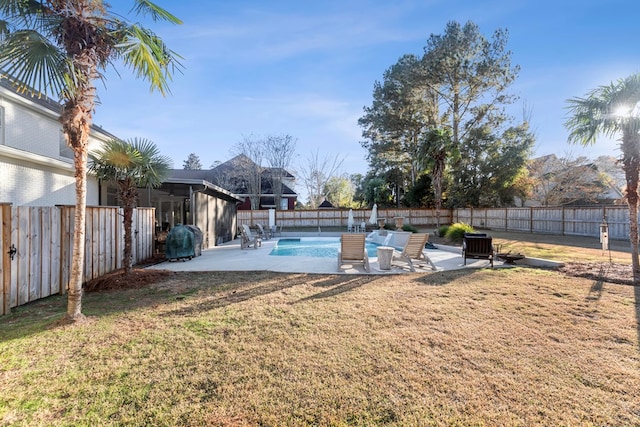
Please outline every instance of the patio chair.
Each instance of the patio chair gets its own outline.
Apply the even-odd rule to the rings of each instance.
[[[258,233],[263,240],[269,240],[271,237],[271,231],[268,229],[265,230],[261,224],[257,224],[258,232]]]
[[[253,235],[250,229],[246,224],[242,224],[241,229],[241,249],[245,249],[252,245],[256,250],[262,244],[262,240],[260,236]]]
[[[492,242],[492,238],[483,233],[465,233],[463,238],[462,255],[464,261],[463,264],[466,265],[467,258],[480,259],[488,259],[492,268],[494,265],[494,254],[495,250]]]
[[[427,244],[429,237],[429,233],[413,233],[409,235],[409,239],[405,245],[401,253],[395,250],[392,260],[398,259],[407,262],[411,271],[415,273],[414,261],[428,263],[433,271],[437,271],[437,268],[430,258],[424,253],[425,245]]]
[[[271,236],[275,237],[276,236],[281,236],[282,234],[282,225],[273,225],[271,228]]]
[[[365,246],[365,234],[341,234],[341,246],[338,252],[338,271],[341,271],[343,264],[363,264],[365,271],[369,272],[370,268],[368,256]]]

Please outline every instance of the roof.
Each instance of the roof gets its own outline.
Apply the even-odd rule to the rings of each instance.
[[[171,170],[171,178],[176,179],[196,179],[205,180],[211,183],[227,190],[235,194],[247,194],[247,189],[243,171],[256,165],[250,158],[243,154],[239,154],[227,161],[220,164],[214,168],[205,170],[195,170],[175,169]],[[261,194],[273,194],[272,183],[271,176],[277,171],[284,170],[281,168],[264,168],[261,177]],[[283,182],[282,185],[282,196],[297,196],[296,192]],[[285,170],[284,178],[291,179],[296,179],[292,174]]]
[[[62,105],[58,102],[44,95],[38,95],[32,91],[22,91],[13,83],[9,77],[0,70],[0,87],[25,100],[48,110],[56,116],[60,116],[62,112]],[[109,139],[114,139],[118,138],[98,125],[92,124],[91,128],[92,131],[101,133]]]
[[[244,200],[241,197],[231,192],[202,179],[177,178],[171,177],[164,180],[159,190],[170,192],[173,195],[183,197],[189,197],[192,192],[202,192],[216,197],[220,199],[237,202],[241,202]]]

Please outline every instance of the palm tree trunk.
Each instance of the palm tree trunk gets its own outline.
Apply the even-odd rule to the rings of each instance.
[[[633,275],[634,286],[640,285],[640,263],[638,243],[639,236],[638,229],[638,186],[640,175],[640,139],[636,135],[625,132],[622,142],[623,160],[623,168],[625,175],[627,185],[626,194],[627,201],[629,208],[629,235],[631,247]]]
[[[124,271],[125,275],[131,272],[133,262],[132,251],[132,241],[133,237],[132,232],[132,223],[133,211],[135,203],[136,193],[137,195],[135,184],[129,179],[119,182],[120,189],[120,193],[122,200],[124,219],[123,218],[124,228]]]
[[[82,291],[85,249],[86,197],[87,148],[80,147],[79,149],[74,149],[75,185],[76,193],[76,205],[74,219],[74,225],[73,246],[71,272],[68,287],[67,312],[64,320],[74,322],[83,320],[85,316],[81,313],[82,305]]]

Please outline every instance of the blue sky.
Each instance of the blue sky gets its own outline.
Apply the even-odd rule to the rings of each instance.
[[[297,1],[249,0],[208,2],[185,0],[178,2],[159,0],[155,2],[184,20],[183,26],[148,23],[174,51],[184,57],[184,72],[175,76],[171,94],[164,99],[159,93],[149,93],[147,82],[136,80],[128,70],[107,73],[106,87],[99,86],[100,102],[93,121],[121,138],[145,137],[153,140],[178,169],[191,152],[198,154],[204,167],[232,158],[231,148],[246,135],[290,134],[298,139],[296,165],[302,163],[317,149],[321,156],[344,157],[342,173],[365,173],[367,168],[358,119],[371,101],[374,82],[405,53],[421,54],[430,34],[443,34],[447,21],[475,22],[487,38],[499,27],[509,30],[509,48],[513,53],[513,62],[522,68],[511,92],[521,98],[511,111],[520,118],[524,104],[532,112],[531,124],[537,135],[535,154],[586,155],[592,159],[602,154],[617,155],[617,142],[603,140],[588,149],[566,143],[566,99],[585,95],[588,90],[640,71],[640,3],[634,0],[584,1],[564,0],[486,0],[467,1],[445,0],[349,0]],[[125,15],[133,2],[123,0],[110,1],[114,11]]]

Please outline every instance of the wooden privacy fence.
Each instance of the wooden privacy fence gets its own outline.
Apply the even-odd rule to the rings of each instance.
[[[344,227],[346,231],[349,210],[339,209],[320,209],[316,210],[301,210],[275,211],[276,224],[281,225],[285,228],[308,227]],[[386,219],[388,223],[394,224],[394,217],[402,217],[406,223],[418,226],[436,225],[436,209],[377,209],[377,217]],[[254,225],[259,223],[264,225],[268,224],[270,213],[266,210],[239,210],[237,214],[238,224]],[[353,209],[354,223],[359,224],[370,220],[372,209]],[[441,224],[448,224],[451,220],[451,211],[447,209],[441,209],[439,215]]]
[[[624,206],[576,207],[485,208],[447,209],[440,210],[440,224],[450,224],[456,222],[462,222],[470,224],[476,228],[523,232],[599,237],[600,226],[605,216],[609,227],[609,239],[628,239],[629,232],[628,215],[628,208]],[[347,227],[348,210],[341,209],[276,211],[276,224],[281,225],[285,228],[306,227]],[[404,222],[416,226],[436,226],[436,211],[432,209],[378,209],[378,218],[386,218],[387,222],[394,224],[393,217],[404,217]],[[238,224],[268,224],[269,215],[267,210],[240,210],[238,214]],[[353,210],[355,224],[368,221],[372,210]]]
[[[452,222],[465,222],[476,228],[561,235],[569,235],[599,237],[600,233],[600,225],[605,217],[607,222],[609,231],[609,239],[629,239],[629,221],[628,208],[624,206],[576,207],[540,207],[518,208],[496,208],[484,209],[478,208],[456,209],[452,210]]]
[[[72,257],[75,207],[69,206],[41,207],[20,206],[15,208],[8,204],[0,204],[2,215],[2,227],[0,231],[0,248],[2,255],[0,282],[2,293],[2,305],[0,314],[7,314],[11,308],[52,295],[65,292],[71,270]],[[123,267],[124,230],[122,209],[115,207],[87,207],[86,216],[84,282]],[[155,221],[155,208],[136,208],[133,215],[133,264],[153,256]]]

